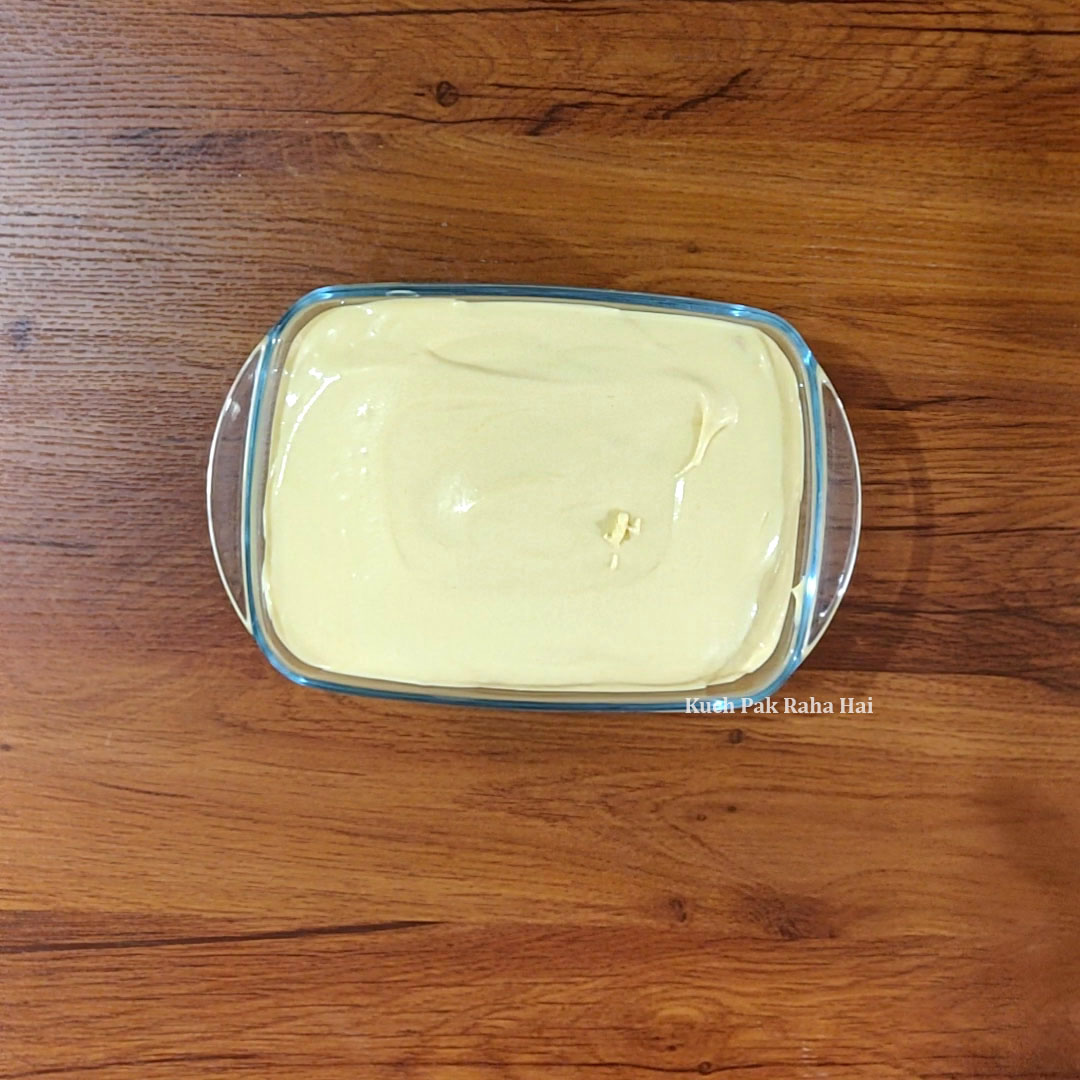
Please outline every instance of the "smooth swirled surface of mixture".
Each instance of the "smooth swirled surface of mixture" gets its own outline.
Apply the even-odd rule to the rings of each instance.
[[[701,316],[636,311],[592,304],[401,297],[340,306],[320,313],[300,331],[290,350],[277,399],[265,502],[264,594],[276,632],[297,658],[330,671],[428,685],[545,689],[694,689],[737,678],[761,665],[777,644],[789,605],[803,476],[803,435],[797,383],[791,366],[774,341],[754,327]]]

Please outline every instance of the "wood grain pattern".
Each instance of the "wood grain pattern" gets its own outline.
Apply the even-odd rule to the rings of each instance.
[[[32,1077],[611,1080],[719,1074],[734,1080],[1071,1080],[1080,1075],[1080,465],[1080,12],[1073,0],[101,0],[6,0],[0,10],[0,443],[0,1080]],[[865,472],[865,537],[853,590],[822,645],[785,691],[799,700],[873,696],[873,715],[619,717],[455,711],[346,700],[296,689],[270,671],[227,607],[205,541],[202,471],[220,399],[249,346],[295,297],[322,283],[392,280],[516,280],[679,292],[772,307],[800,326],[849,404]]]

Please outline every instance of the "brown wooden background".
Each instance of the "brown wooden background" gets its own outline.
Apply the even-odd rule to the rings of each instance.
[[[1080,5],[1062,0],[1,0],[0,26],[0,1078],[420,1080],[630,1080],[713,1073],[735,1080],[1080,1077],[1080,42]],[[873,716],[619,717],[468,712],[359,702],[296,689],[272,672],[236,622],[216,578],[204,531],[203,468],[220,399],[248,348],[295,297],[319,284],[392,279],[548,282],[678,292],[772,307],[800,326],[849,404],[865,470],[866,529],[854,588],[827,638],[788,691],[802,699],[873,695]]]

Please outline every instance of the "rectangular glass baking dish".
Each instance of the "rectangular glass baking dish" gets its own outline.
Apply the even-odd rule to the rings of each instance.
[[[422,284],[372,284],[325,287],[302,297],[265,336],[245,362],[225,399],[212,441],[207,476],[207,507],[211,544],[221,579],[238,615],[272,665],[297,684],[339,692],[421,702],[558,710],[685,711],[688,697],[700,702],[749,704],[775,693],[809,654],[826,629],[846,591],[855,562],[862,514],[859,466],[851,429],[839,396],[799,333],[781,317],[751,307],[664,295],[542,286]],[[601,693],[422,686],[335,674],[305,663],[291,653],[276,635],[262,595],[263,507],[273,414],[284,363],[295,335],[308,321],[327,308],[376,298],[434,297],[598,304],[638,310],[678,312],[750,324],[772,337],[791,363],[798,382],[804,429],[804,480],[791,599],[778,647],[761,667],[735,681],[698,691]]]

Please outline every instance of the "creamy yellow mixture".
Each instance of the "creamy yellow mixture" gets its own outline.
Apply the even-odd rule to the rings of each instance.
[[[265,505],[264,594],[276,633],[299,659],[329,671],[418,684],[533,689],[694,689],[735,679],[763,664],[776,646],[791,598],[803,465],[802,420],[794,371],[774,341],[753,327],[705,317],[556,302],[394,298],[327,309],[300,331],[289,353],[276,407]]]

